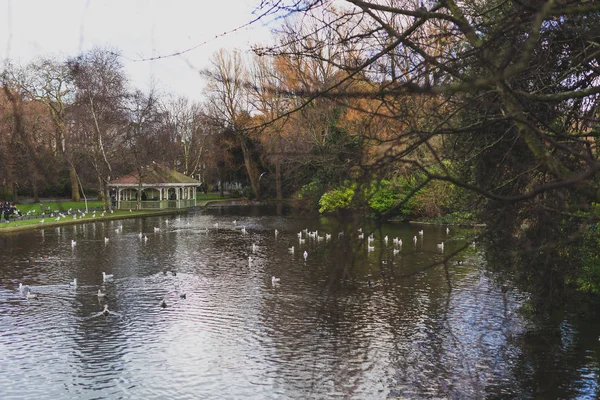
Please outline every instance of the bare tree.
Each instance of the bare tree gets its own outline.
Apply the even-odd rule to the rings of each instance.
[[[116,53],[105,49],[96,48],[68,62],[70,70],[77,88],[76,96],[77,118],[79,129],[81,145],[87,147],[85,154],[93,168],[96,179],[99,196],[106,208],[110,208],[107,185],[114,173],[111,164],[122,138],[121,134],[125,126],[124,103],[128,95],[126,88],[126,79],[120,62]]]
[[[206,156],[209,147],[208,122],[199,104],[190,102],[187,98],[179,97],[176,99],[164,102],[162,106],[166,119],[167,128],[171,131],[175,142],[179,145],[182,156],[182,169],[184,174],[191,176],[197,175],[202,169],[203,160]]]
[[[237,50],[230,54],[221,49],[213,56],[211,69],[205,72],[208,78],[207,95],[208,99],[207,108],[208,115],[221,126],[223,130],[232,133],[236,138],[238,144],[241,148],[247,173],[255,196],[260,199],[260,185],[259,180],[260,172],[254,149],[254,144],[251,136],[252,131],[248,129],[251,121],[252,109],[248,96],[247,71],[240,54]]]
[[[12,70],[12,79],[27,98],[45,104],[51,116],[54,129],[54,136],[51,145],[56,155],[65,165],[68,170],[71,189],[71,199],[78,202],[80,198],[76,167],[71,152],[71,125],[70,109],[74,101],[75,91],[73,80],[68,67],[65,63],[53,59],[47,58],[38,60],[30,64],[26,68],[18,70]]]

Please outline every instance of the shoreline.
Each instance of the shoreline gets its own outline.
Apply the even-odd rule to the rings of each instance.
[[[68,219],[57,222],[53,220],[51,221],[46,221],[42,224],[38,223],[34,223],[18,226],[3,227],[0,222],[0,236],[5,235],[22,233],[23,232],[70,225],[80,224],[90,222],[95,222],[112,220],[129,219],[143,217],[166,215],[172,215],[183,214],[192,211],[206,208],[212,205],[220,203],[231,204],[252,204],[252,201],[244,199],[215,199],[211,200],[200,201],[195,207],[180,209],[175,209],[134,211],[116,215],[110,214],[100,217],[92,217],[74,220]],[[16,223],[20,221],[13,221]]]
[[[275,204],[280,202],[273,200],[260,201],[241,198],[237,199],[228,198],[226,199],[214,199],[201,201],[194,207],[182,209],[148,210],[114,215],[110,214],[103,217],[92,217],[84,219],[56,221],[30,224],[19,226],[2,227],[2,223],[0,223],[0,236],[5,235],[22,233],[23,232],[63,226],[70,225],[111,220],[129,219],[143,217],[147,217],[165,215],[172,215],[183,214],[192,211],[204,209],[214,205],[256,205]],[[411,220],[405,220],[403,221],[391,219],[387,222],[394,223],[401,222],[418,225],[446,225],[465,226],[475,228],[480,228],[485,227],[485,224],[474,223],[463,223],[447,224],[429,221]],[[283,203],[289,203],[284,200]]]

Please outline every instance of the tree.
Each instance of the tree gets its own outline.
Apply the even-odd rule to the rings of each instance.
[[[18,86],[18,90],[29,100],[38,102],[46,106],[50,115],[54,129],[54,137],[50,143],[56,156],[68,171],[71,190],[71,199],[78,202],[80,198],[76,167],[71,154],[71,123],[70,108],[74,100],[74,83],[68,67],[64,62],[48,58],[37,60],[21,70],[9,69],[12,81]]]
[[[110,206],[107,185],[114,173],[111,164],[122,141],[122,131],[125,125],[126,118],[124,110],[124,103],[127,99],[126,80],[122,66],[116,53],[105,49],[96,48],[67,62],[76,87],[76,118],[80,144],[85,150],[83,157],[87,159],[92,167],[97,184],[98,194],[107,210]]]
[[[175,99],[166,102],[161,106],[165,113],[167,129],[171,131],[174,142],[179,145],[183,173],[190,176],[196,176],[203,170],[202,166],[209,147],[208,121],[199,104],[191,103],[187,98],[179,97]]]
[[[260,173],[257,157],[255,153],[255,144],[252,136],[253,132],[249,129],[251,120],[252,110],[248,97],[247,72],[239,52],[235,51],[230,54],[221,49],[213,56],[211,69],[204,74],[208,77],[207,94],[208,99],[207,106],[208,115],[225,131],[234,135],[242,152],[246,169],[255,197],[260,199],[260,185],[259,181]]]
[[[342,1],[266,1],[286,13],[292,10],[305,27],[313,27],[310,34],[298,34],[288,41],[292,46],[261,49],[261,53],[277,54],[301,60],[311,60],[346,73],[330,85],[308,87],[293,94],[304,100],[295,107],[299,115],[326,100],[361,109],[375,119],[387,119],[387,137],[365,142],[374,147],[370,163],[361,163],[364,178],[368,180],[386,170],[409,168],[422,176],[419,184],[398,207],[437,181],[448,182],[471,193],[470,200],[481,212],[480,217],[488,223],[490,243],[499,251],[517,247],[516,257],[498,264],[513,265],[520,270],[518,282],[546,299],[576,280],[582,269],[572,262],[566,268],[563,256],[573,253],[572,245],[586,233],[586,224],[597,223],[597,217],[590,212],[592,204],[598,201],[598,173],[600,165],[596,148],[598,107],[598,35],[594,28],[600,17],[600,5],[591,2],[559,1],[520,2],[514,1],[463,1],[446,0],[420,7],[413,1],[376,2],[357,0]],[[379,106],[367,108],[349,100],[379,100]],[[533,268],[531,260],[544,260]],[[327,38],[323,43],[315,40],[317,36]]]

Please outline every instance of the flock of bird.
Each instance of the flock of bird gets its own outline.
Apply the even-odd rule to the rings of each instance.
[[[37,292],[35,294],[30,286],[19,283],[18,291],[24,295],[27,300],[32,300],[40,298]],[[103,310],[91,316],[93,317],[101,315],[107,317],[111,315],[122,316],[118,313],[110,310],[108,304],[104,302]],[[103,285],[114,280],[114,274],[107,274],[106,272],[102,272],[102,279]],[[99,288],[96,295],[99,301],[105,301],[108,297],[106,292],[104,292]],[[68,285],[76,289],[78,286],[78,281],[75,277]],[[160,308],[167,308],[167,303],[165,298],[163,297],[159,304]],[[186,299],[188,294],[180,292],[179,297],[182,299]],[[170,272],[164,271],[163,274],[169,273],[176,277],[176,272]]]
[[[62,219],[66,219],[71,218],[74,220],[80,220],[85,218],[89,213],[79,209],[75,210],[71,208],[64,213],[59,210],[54,210],[49,213],[49,218],[52,218],[55,222],[59,222]],[[44,212],[41,214],[43,218],[39,222],[39,224],[45,224],[45,219],[46,213]],[[96,210],[91,210],[91,218],[97,218]],[[104,217],[106,213],[105,211],[101,211],[100,217]],[[30,211],[25,215],[29,216],[32,211]],[[108,212],[112,214],[114,212],[112,209]]]
[[[306,244],[306,240],[312,240],[318,243],[323,241],[327,242],[332,238],[331,234],[327,233],[323,236],[319,235],[319,231],[309,231],[307,228],[297,233],[299,246]],[[392,239],[393,247],[392,251],[393,255],[397,255],[401,250],[403,243],[402,239],[396,237]],[[376,238],[372,232],[371,234],[367,236],[367,251],[371,252],[375,250],[374,242]],[[416,248],[420,237],[422,242],[424,234],[424,230],[419,230],[413,238],[414,245]],[[357,239],[364,241],[365,235],[362,228],[358,228]],[[277,286],[280,282],[280,278],[272,276],[272,285]],[[295,254],[296,249],[295,245],[288,248],[288,253]],[[444,243],[443,241],[436,246],[442,252],[444,252]],[[389,238],[386,234],[383,239],[386,247],[389,241]],[[303,257],[306,262],[308,257],[308,253],[305,249],[303,253]],[[344,232],[338,232],[338,238],[344,237]],[[447,226],[446,231],[446,235],[449,235],[450,230]],[[275,235],[278,236],[278,231],[275,229]]]
[[[305,229],[297,233],[298,241],[298,248],[304,247],[308,239],[314,243],[327,242],[333,239],[331,233],[320,234],[317,230],[311,231]],[[30,287],[19,284],[19,291],[24,294],[27,299],[36,299],[38,295],[32,292]],[[366,237],[366,246],[367,252],[371,252],[375,250],[375,235],[372,233]],[[403,244],[402,239],[396,237],[392,239],[393,246],[392,249],[394,255],[398,254],[402,248]],[[424,230],[420,230],[413,237],[413,243],[416,248],[418,242],[423,240]],[[248,232],[245,226],[237,227],[237,221],[233,220],[234,229],[239,229],[242,235],[247,235]],[[271,276],[271,285],[276,288],[281,282],[281,278],[275,276]],[[99,314],[106,316],[113,314],[118,314],[109,310],[106,303],[103,310]],[[113,275],[102,272],[103,284],[113,279]],[[356,238],[362,241],[365,241],[365,234],[361,228],[359,228]],[[98,288],[97,296],[99,300],[104,300],[108,296]],[[149,237],[140,231],[137,235],[140,240],[147,242]],[[293,245],[287,249],[289,253],[295,254],[297,246]],[[309,254],[307,250],[303,250],[302,255],[305,262],[308,260]],[[164,297],[158,305],[162,308],[168,307]],[[257,243],[253,243],[251,247],[252,253],[256,253],[258,249]],[[441,252],[444,251],[444,241],[436,245]],[[124,227],[120,224],[115,230],[116,233],[121,233]],[[160,227],[154,227],[152,231],[156,234],[161,232]],[[387,247],[389,238],[387,235],[382,239]],[[77,288],[77,280],[76,278],[69,284]],[[219,229],[219,222],[212,224],[217,232]],[[81,215],[86,216],[79,209],[73,216]],[[110,238],[104,236],[104,244],[108,245]],[[71,247],[74,248],[77,244],[76,240],[71,240]],[[338,232],[338,238],[344,237],[344,232]],[[249,265],[252,265],[252,257],[251,254],[248,258]],[[274,233],[277,239],[279,231],[275,228]],[[179,296],[185,299],[187,295],[184,293]],[[446,227],[446,234],[450,234],[450,229]],[[208,228],[202,231],[208,233]],[[66,217],[61,214],[58,218]],[[169,219],[164,223],[169,224]],[[180,222],[179,217],[175,221]],[[67,214],[71,213],[70,209]]]

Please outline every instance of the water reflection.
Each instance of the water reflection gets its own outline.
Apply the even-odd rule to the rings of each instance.
[[[597,393],[597,343],[582,339],[583,323],[565,326],[545,339],[531,331],[517,311],[523,296],[513,292],[503,293],[491,284],[475,247],[444,263],[444,258],[470,241],[472,231],[443,227],[388,224],[379,227],[285,213],[266,208],[224,207],[178,217],[163,217],[101,222],[1,237],[2,257],[0,296],[0,351],[4,372],[0,377],[1,398],[50,398],[169,398],[176,389],[177,398],[437,398],[534,397],[540,393],[569,397]],[[562,357],[550,364],[562,372],[549,375],[558,382],[550,386],[545,375],[551,357],[559,353]],[[20,282],[39,294],[38,300],[27,300],[18,288]],[[105,303],[114,314],[102,315]],[[104,283],[102,272],[115,276]],[[75,278],[79,281],[76,288],[68,284]],[[273,286],[272,275],[282,280]],[[358,239],[360,227],[366,239]],[[98,297],[100,289],[107,297]]]

